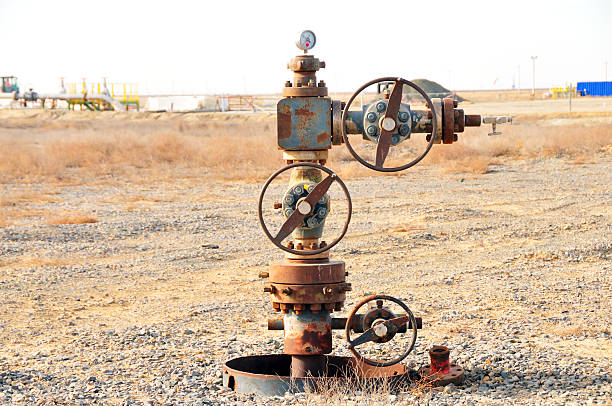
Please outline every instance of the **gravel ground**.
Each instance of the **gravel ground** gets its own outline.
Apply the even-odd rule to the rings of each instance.
[[[38,213],[0,231],[0,402],[8,404],[319,404],[323,403],[356,404],[418,403],[423,404],[604,404],[612,402],[610,315],[612,255],[612,161],[606,153],[590,164],[569,164],[561,158],[506,163],[483,175],[445,174],[433,167],[418,167],[401,176],[348,180],[355,212],[347,237],[333,250],[333,257],[346,261],[353,290],[347,303],[348,310],[365,294],[384,293],[402,298],[424,322],[415,351],[406,361],[415,368],[428,362],[426,349],[435,344],[449,345],[452,357],[467,370],[465,385],[388,394],[340,393],[328,398],[311,394],[271,398],[236,395],[221,388],[221,365],[225,360],[242,355],[282,352],[282,333],[265,330],[266,319],[274,314],[257,274],[283,255],[266,240],[256,220],[256,200],[260,185],[255,183],[198,183],[193,180],[147,185],[99,182],[95,185],[3,185],[1,193],[55,193],[53,202],[15,202],[16,207]],[[44,213],[89,213],[98,223],[48,225]],[[336,354],[343,354],[341,332],[335,333]]]

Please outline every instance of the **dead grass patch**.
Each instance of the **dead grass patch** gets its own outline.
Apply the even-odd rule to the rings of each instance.
[[[149,183],[189,178],[204,181],[261,181],[281,165],[281,155],[276,146],[274,116],[266,116],[181,116],[163,121],[149,115],[139,123],[106,117],[92,118],[88,125],[69,125],[68,116],[62,118],[62,124],[47,130],[37,126],[38,132],[24,129],[19,136],[0,135],[0,183],[28,183],[41,181],[82,182],[123,180],[128,182]],[[444,172],[483,174],[501,159],[515,160],[541,158],[560,157],[577,162],[587,162],[598,154],[610,153],[612,141],[612,124],[603,124],[594,126],[572,125],[543,127],[524,123],[505,127],[503,136],[487,137],[488,128],[468,129],[454,145],[435,145],[422,164],[439,166]],[[330,154],[330,166],[346,179],[377,174],[353,160],[345,147],[335,147]],[[404,152],[401,144],[393,159],[404,160],[413,152],[406,148]],[[372,153],[372,145],[356,141],[356,148]],[[17,197],[13,201],[27,201],[35,197]],[[0,205],[10,204],[11,199],[3,198]]]
[[[0,196],[0,207],[14,207],[26,203],[38,204],[55,203],[62,201],[56,195],[52,193],[48,193],[32,192],[27,191],[25,192],[9,192]]]
[[[406,224],[402,224],[395,227],[390,230],[391,232],[404,233],[419,231],[425,230],[426,229],[422,226],[418,225]]]
[[[60,266],[72,264],[73,262],[72,260],[64,258],[55,258],[39,257],[26,256],[18,258],[4,261],[0,261],[0,267],[23,268],[27,268],[45,266]]]
[[[420,398],[428,391],[430,391],[433,387],[431,382],[424,379],[413,382],[393,382],[387,379],[378,380],[356,376],[354,372],[347,372],[347,379],[330,379],[309,383],[307,380],[306,389],[306,394],[303,404],[308,405],[333,404],[351,404],[358,400],[360,405],[378,405],[389,404],[397,402],[397,394],[405,394],[412,398]]]
[[[55,225],[66,224],[66,225],[73,224],[82,224],[97,223],[98,219],[90,215],[84,214],[69,214],[53,217],[47,219],[47,224],[51,225]]]

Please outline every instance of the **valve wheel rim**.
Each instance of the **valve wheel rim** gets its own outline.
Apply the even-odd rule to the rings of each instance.
[[[272,243],[283,251],[297,255],[316,255],[329,250],[341,241],[347,232],[350,222],[352,214],[352,201],[348,189],[343,181],[332,170],[321,165],[309,162],[298,162],[286,166],[273,173],[267,180],[261,190],[258,203],[258,218],[261,226],[265,234]],[[268,187],[274,179],[284,172],[293,168],[301,166],[310,167],[321,170],[329,175],[334,177],[334,181],[339,184],[347,200],[347,216],[340,235],[325,247],[314,250],[297,250],[289,248],[283,245],[281,241],[277,242],[268,229],[263,218],[263,200]]]
[[[407,357],[414,348],[417,336],[417,330],[416,319],[412,312],[405,303],[394,297],[386,295],[372,295],[365,298],[356,305],[355,306],[349,315],[346,322],[345,333],[346,339],[348,343],[351,343],[350,334],[352,323],[358,310],[367,303],[378,299],[390,301],[397,304],[409,315],[410,323],[412,327],[412,336],[410,346],[399,356],[389,361],[379,361],[368,359],[358,352],[355,347],[350,347],[349,349],[356,358],[369,365],[377,367],[386,367],[397,364]]]
[[[430,151],[436,139],[436,134],[438,129],[437,120],[437,115],[431,99],[419,86],[405,79],[397,77],[382,77],[368,82],[355,91],[346,104],[342,114],[342,135],[345,143],[349,151],[354,158],[363,165],[373,170],[384,172],[398,172],[409,168],[420,162]],[[426,101],[429,109],[432,113],[432,134],[425,150],[418,156],[407,164],[396,167],[384,167],[371,164],[364,159],[355,151],[350,143],[346,127],[346,121],[348,117],[349,108],[356,97],[369,86],[385,81],[391,81],[403,83],[415,89]]]

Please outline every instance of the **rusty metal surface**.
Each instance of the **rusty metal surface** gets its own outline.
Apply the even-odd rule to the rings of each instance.
[[[308,389],[316,389],[316,385],[330,386],[330,382],[337,382],[337,386],[343,383],[350,385],[351,380],[358,379],[365,380],[373,388],[380,383],[390,390],[392,390],[400,385],[419,380],[419,375],[400,364],[382,368],[374,367],[362,363],[351,357],[325,356],[325,376],[318,378],[290,378],[292,356],[285,354],[272,354],[241,357],[227,361],[223,367],[223,386],[240,393],[255,393],[270,396],[281,396],[288,392],[296,393],[303,392]]]
[[[450,352],[448,348],[444,346],[433,346],[428,352],[430,357],[431,371],[434,373],[438,373],[445,374],[449,372],[449,358]]]
[[[465,380],[465,370],[461,367],[451,362],[448,374],[443,374],[431,373],[431,366],[425,366],[420,369],[419,372],[424,381],[434,386],[445,386],[451,384],[458,385],[462,384]]]
[[[310,284],[333,283],[340,283],[345,281],[345,263],[342,261],[331,261],[327,259],[319,260],[288,260],[286,259],[281,262],[270,264],[269,277],[270,282],[282,284]]]
[[[465,115],[465,126],[469,127],[472,126],[480,126],[482,122],[482,119],[480,115]]]
[[[449,361],[450,357],[450,350],[444,346],[434,346],[428,351],[430,358],[430,365],[422,367],[419,372],[424,379],[429,383],[435,386],[444,386],[451,383],[456,384],[461,384],[465,379],[465,371],[458,365]]]
[[[319,150],[331,148],[331,136],[332,132],[331,121],[331,99],[326,97],[297,97],[281,99],[277,105],[277,138],[279,148],[285,150]]]
[[[284,87],[281,94],[285,97],[295,98],[306,97],[316,97],[320,98],[324,97],[328,95],[328,89],[325,87],[300,87]]]
[[[452,97],[445,97],[442,101],[442,142],[445,144],[452,144],[454,140],[454,130],[455,126],[454,113],[454,105]]]
[[[343,125],[343,138],[348,150],[355,159],[365,166],[376,171],[387,172],[395,172],[407,169],[415,165],[425,157],[433,145],[434,139],[431,137],[424,151],[413,160],[402,166],[385,168],[380,165],[373,165],[362,158],[354,149],[350,143],[348,135],[347,122],[349,115],[349,111],[352,103],[359,94],[371,85],[384,81],[391,81],[400,82],[413,88],[427,101],[428,106],[435,106],[429,96],[419,87],[415,84],[405,79],[392,77],[384,77],[370,81],[363,85],[352,94],[345,106],[342,117]],[[441,131],[441,124],[437,121],[442,118],[436,108],[432,108],[432,130],[436,133]]]
[[[274,302],[289,304],[327,304],[331,303],[344,302],[346,297],[345,292],[352,290],[350,283],[344,283],[318,284],[311,284],[307,285],[295,284],[279,284],[273,283],[269,284],[271,299]]]
[[[318,355],[331,353],[332,349],[331,316],[326,312],[322,312],[315,314],[308,310],[304,310],[300,315],[290,312],[284,316],[284,353],[294,355]]]
[[[343,142],[342,133],[342,102],[339,100],[332,100],[332,145],[339,145]]]
[[[326,357],[322,355],[307,356],[299,355],[292,355],[290,374],[291,378],[297,378],[318,377],[325,376],[326,364]]]
[[[460,109],[455,109],[454,112],[454,130],[457,134],[458,133],[464,132],[465,126],[465,115],[464,110]]]
[[[267,323],[268,327],[268,330],[284,330],[284,325],[283,318],[276,318],[272,319],[268,319]],[[346,324],[347,318],[338,318],[334,317],[331,321],[331,326],[332,330],[343,330],[346,328]],[[352,331],[356,333],[363,333],[363,319],[364,315],[357,315],[353,322]],[[405,333],[407,329],[412,329],[411,322],[409,322],[408,325],[398,329],[398,333]],[[417,325],[417,329],[422,329],[422,317],[415,317]],[[397,316],[406,316],[401,314]]]
[[[284,167],[273,173],[268,179],[264,185],[260,194],[258,204],[258,216],[260,224],[265,234],[276,246],[284,251],[297,255],[315,255],[327,251],[337,244],[345,235],[349,225],[352,213],[352,201],[347,188],[343,181],[331,170],[323,166],[314,163],[304,162],[298,162]],[[330,175],[335,175],[334,179],[340,186],[347,200],[347,216],[344,224],[339,236],[324,247],[320,247],[313,250],[297,250],[283,245],[273,237],[267,227],[263,217],[263,202],[266,191],[274,179],[282,173],[286,171],[300,166],[316,168]]]

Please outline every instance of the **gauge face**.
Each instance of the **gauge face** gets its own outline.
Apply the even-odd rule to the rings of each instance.
[[[300,35],[299,41],[297,43],[298,48],[305,51],[309,50],[313,48],[316,42],[316,37],[315,35],[312,31],[308,30],[304,30]]]

